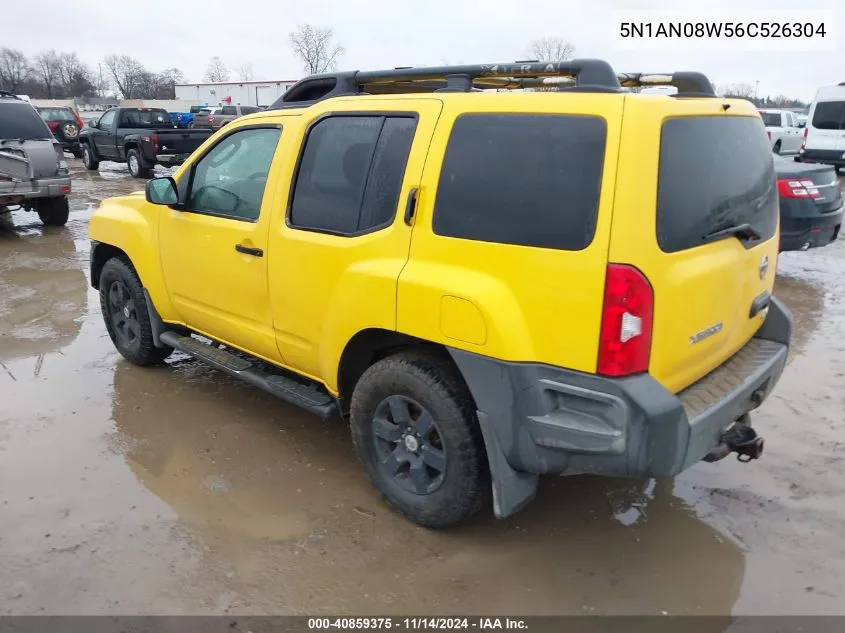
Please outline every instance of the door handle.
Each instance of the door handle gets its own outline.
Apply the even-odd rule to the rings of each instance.
[[[412,188],[409,192],[406,204],[404,216],[404,221],[406,225],[410,226],[415,213],[418,192],[418,188]]]
[[[259,257],[263,257],[263,250],[259,248],[255,248],[246,246],[241,244],[235,244],[235,250],[241,253],[248,255]]]

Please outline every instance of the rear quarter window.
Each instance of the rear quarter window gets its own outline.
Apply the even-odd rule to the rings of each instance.
[[[433,228],[437,235],[471,240],[566,250],[582,250],[592,241],[595,229],[606,141],[606,123],[602,118],[589,116],[533,114],[467,114],[457,118],[452,129],[443,164],[435,204]]]
[[[731,226],[747,223],[754,227],[763,241],[771,238],[776,230],[778,214],[778,201],[773,158],[763,125],[756,117],[703,116],[671,119],[665,122],[662,129],[657,202],[657,236],[660,247],[664,252],[676,252],[709,243],[706,235]]]
[[[830,102],[820,102],[816,104],[812,122],[813,127],[819,129],[834,130],[845,129],[845,101],[832,101]]]

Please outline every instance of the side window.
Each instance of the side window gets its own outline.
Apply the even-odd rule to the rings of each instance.
[[[812,126],[818,129],[832,130],[845,129],[845,101],[817,102],[812,121]]]
[[[334,116],[318,122],[310,131],[306,140],[296,178],[290,212],[290,224],[295,227],[340,234],[353,234],[387,225],[395,216],[407,162],[416,128],[416,119],[408,117],[352,116]]]
[[[221,114],[224,115],[237,115],[237,108],[234,106],[223,106]]]
[[[115,120],[117,112],[113,110],[111,110],[102,115],[100,122],[100,129],[111,129],[114,125]]]
[[[281,133],[280,128],[252,128],[238,131],[227,136],[202,157],[193,168],[186,210],[243,220],[254,221],[258,219],[268,174]]]
[[[593,240],[598,209],[606,141],[606,125],[604,119],[595,116],[516,114],[467,114],[457,118],[451,132],[440,176],[434,211],[433,228],[437,235],[470,240],[565,250],[582,250]]]

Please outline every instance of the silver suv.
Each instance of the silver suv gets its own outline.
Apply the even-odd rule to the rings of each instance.
[[[71,190],[71,181],[61,145],[55,138],[34,107],[25,101],[8,92],[0,91],[0,214],[10,211],[17,206],[37,213],[45,225],[61,226],[67,222],[69,213],[67,196]]]

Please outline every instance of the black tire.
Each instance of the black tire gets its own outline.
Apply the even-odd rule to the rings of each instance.
[[[101,310],[108,333],[117,350],[131,363],[141,366],[147,366],[160,363],[172,353],[173,349],[169,347],[159,348],[154,345],[151,325],[145,301],[142,285],[133,267],[123,259],[111,258],[104,265],[101,271],[99,281]]]
[[[96,171],[99,167],[99,163],[94,152],[89,143],[82,143],[82,158],[84,166],[89,170]]]
[[[54,198],[43,198],[38,200],[36,209],[40,219],[45,226],[63,226],[67,223],[69,216],[69,205],[68,200],[65,196]]]
[[[138,150],[133,148],[127,152],[127,163],[130,175],[136,178],[143,179],[147,179],[151,177],[152,173],[152,169],[146,166],[140,153]]]
[[[780,154],[781,152],[782,145],[780,140],[779,140],[774,144],[773,151],[776,154]]]
[[[490,491],[489,473],[482,435],[476,419],[473,401],[459,373],[449,360],[428,352],[410,351],[391,356],[372,365],[357,383],[351,400],[351,432],[358,456],[370,480],[388,504],[415,523],[430,528],[446,528],[467,520],[482,507]],[[408,437],[421,427],[434,427],[430,433],[417,434],[410,447],[418,446],[416,453],[409,450]],[[433,463],[441,466],[432,466],[426,461],[435,455]],[[406,470],[403,456],[408,458]],[[390,469],[388,463],[399,465]]]

